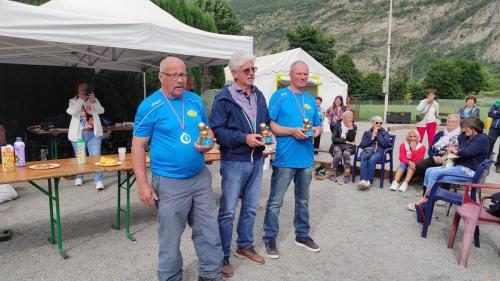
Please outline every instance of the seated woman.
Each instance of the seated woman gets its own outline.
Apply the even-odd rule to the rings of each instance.
[[[382,159],[384,149],[391,147],[391,139],[387,131],[382,126],[383,122],[381,116],[375,116],[371,118],[372,128],[364,132],[360,146],[363,150],[360,156],[361,160],[360,167],[360,180],[357,187],[361,190],[369,189],[374,178],[376,163]]]
[[[475,170],[484,160],[488,158],[489,150],[489,140],[487,136],[483,134],[484,124],[478,117],[466,117],[461,122],[462,128],[466,137],[465,141],[460,144],[459,147],[448,147],[447,149],[449,153],[455,154],[459,157],[456,161],[454,166],[447,168],[443,166],[428,168],[425,174],[424,181],[424,186],[427,187],[427,194],[431,190],[439,176],[444,175],[443,180],[459,182],[465,182],[471,179],[475,175]],[[425,203],[428,198],[422,197],[417,204]],[[463,179],[464,175],[470,179]]]
[[[442,166],[446,158],[448,152],[447,147],[458,147],[465,139],[465,135],[460,133],[462,132],[460,125],[460,117],[456,114],[449,114],[448,117],[445,130],[437,133],[431,146],[428,151],[429,157],[419,162],[416,166],[416,173],[419,177],[423,179],[428,168]]]
[[[353,112],[348,110],[341,115],[341,119],[337,121],[332,132],[332,143],[330,148],[330,152],[333,157],[332,168],[332,172],[329,178],[332,181],[337,181],[340,185],[342,182],[337,180],[336,173],[338,167],[341,160],[343,160],[344,172],[343,177],[344,175],[343,183],[350,183],[351,163],[351,157],[354,153],[356,132],[357,128],[353,121]]]
[[[480,108],[478,107],[476,107],[476,97],[472,96],[468,96],[466,99],[466,102],[465,107],[461,108],[457,111],[457,113],[462,119],[469,116],[474,116],[479,117],[480,115]]]
[[[399,156],[400,162],[399,168],[397,170],[393,181],[390,188],[391,190],[405,192],[415,172],[416,166],[420,161],[424,159],[426,149],[424,145],[419,142],[419,133],[415,129],[411,129],[408,133],[406,137],[406,141],[400,145],[400,152]],[[405,171],[406,171],[406,176],[402,184],[398,188],[399,182]]]

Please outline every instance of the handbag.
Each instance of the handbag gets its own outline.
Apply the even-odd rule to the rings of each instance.
[[[415,204],[416,216],[416,218],[417,222],[422,223],[424,223],[425,219],[426,202],[421,204]]]

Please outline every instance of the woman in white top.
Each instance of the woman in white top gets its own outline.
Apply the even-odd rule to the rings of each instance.
[[[422,116],[421,120],[417,124],[417,129],[419,133],[420,137],[420,142],[422,142],[426,131],[427,131],[428,145],[431,146],[435,135],[437,126],[440,124],[440,119],[438,118],[439,112],[439,103],[435,100],[436,96],[436,89],[428,89],[426,92],[426,98],[420,101],[420,102],[416,109]]]
[[[89,155],[94,156],[99,156],[101,153],[101,146],[103,131],[99,116],[99,114],[104,114],[104,109],[96,98],[94,93],[89,87],[88,83],[85,81],[80,81],[76,84],[75,91],[76,93],[75,97],[69,100],[69,106],[66,112],[72,116],[68,133],[68,139],[71,141],[76,157],[77,151],[76,143],[80,138],[84,140],[88,151]],[[94,178],[96,185],[96,189],[100,191],[104,189],[102,172],[94,173]],[[83,184],[83,175],[78,175],[75,180],[75,185],[80,186]]]

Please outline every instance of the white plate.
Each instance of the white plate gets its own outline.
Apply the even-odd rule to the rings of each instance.
[[[101,167],[109,167],[118,166],[122,164],[122,162],[121,161],[117,161],[117,163],[115,164],[108,165],[104,165],[99,162],[95,162],[94,164]]]
[[[29,166],[30,169],[39,170],[43,170],[52,169],[60,167],[60,164],[54,163],[49,163],[45,164],[37,164]]]

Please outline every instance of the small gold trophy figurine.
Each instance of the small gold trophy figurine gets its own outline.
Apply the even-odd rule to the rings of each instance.
[[[305,132],[305,134],[309,137],[313,137],[314,133],[313,133],[310,120],[308,118],[304,118],[303,121]]]
[[[205,123],[201,122],[198,124],[198,128],[200,132],[199,135],[198,144],[202,146],[209,146],[213,144],[213,141],[211,137],[209,136],[207,127]]]
[[[261,123],[259,126],[261,134],[263,138],[263,142],[267,145],[271,144],[272,142],[272,137],[270,135],[269,128],[265,123]]]

